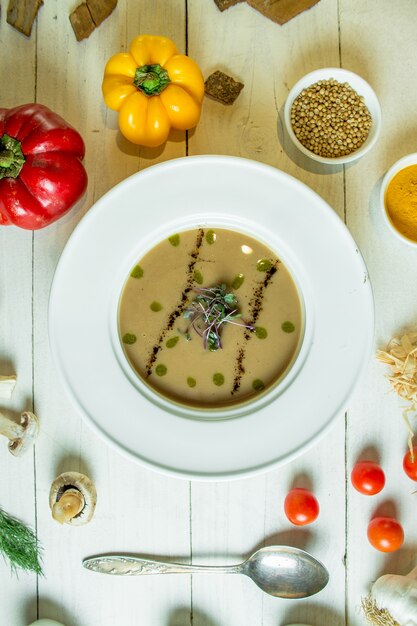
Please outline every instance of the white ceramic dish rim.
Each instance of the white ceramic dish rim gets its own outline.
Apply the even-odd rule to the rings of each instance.
[[[288,461],[314,443],[330,426],[334,419],[344,408],[367,362],[372,345],[373,309],[372,294],[364,263],[347,229],[326,203],[303,184],[282,172],[261,164],[233,157],[205,156],[174,160],[148,169],[127,179],[107,193],[90,211],[73,233],[64,251],[57,268],[52,287],[49,314],[49,327],[52,352],[65,387],[76,406],[92,427],[110,443],[131,458],[153,469],[182,478],[196,478],[202,480],[218,480],[243,477],[260,472]],[[214,168],[241,170],[252,176],[272,177],[273,184],[283,185],[294,191],[314,200],[315,208],[324,215],[348,249],[348,253],[357,262],[355,284],[359,276],[364,276],[363,303],[365,314],[364,324],[367,331],[361,339],[360,352],[354,375],[343,395],[313,434],[284,454],[249,467],[241,467],[220,471],[188,470],[152,460],[123,444],[98,423],[97,416],[85,407],[85,397],[81,400],[74,389],[74,374],[69,375],[61,349],[62,331],[68,321],[60,329],[60,316],[66,309],[66,303],[60,303],[61,297],[66,297],[62,290],[63,284],[67,285],[65,273],[71,267],[74,251],[80,244],[79,240],[108,209],[117,196],[155,176],[171,176],[185,167],[189,169]],[[284,379],[282,392],[272,406],[276,409],[279,399],[286,396],[299,378],[303,368],[296,366],[306,361],[311,353],[311,338],[314,334],[313,327],[313,310],[318,306],[312,295],[308,278],[291,250],[284,245],[277,246],[267,229],[258,227],[255,236],[261,238],[271,247],[279,250],[300,286],[307,312],[304,341],[297,361],[288,378]],[[209,422],[209,428],[221,431],[216,434],[228,437],[235,436],[231,423],[238,423],[241,431],[242,424],[253,423],[254,416],[265,415],[269,406],[261,406],[255,414],[251,411],[237,420],[218,420]],[[139,241],[142,251],[151,246],[151,242],[162,239],[161,234],[169,234],[189,225],[190,211],[187,218],[165,224],[162,230],[153,231],[152,236]],[[118,278],[111,284],[118,285],[117,300],[128,271],[140,255],[131,248],[125,258],[124,263],[115,274]],[[114,320],[116,295],[114,287],[111,291],[110,305],[106,300],[105,322],[108,329],[114,327]],[[208,420],[181,420],[181,424],[186,422],[192,425],[191,434],[194,438],[203,436]],[[223,223],[221,213],[213,212],[210,216],[210,224]],[[119,341],[115,342],[115,332],[110,341],[113,350],[122,350]],[[197,219],[193,208],[193,224],[207,218],[206,213],[202,212]],[[113,360],[117,362],[120,372],[120,359],[113,354]],[[239,230],[245,222],[239,214]],[[126,368],[123,368],[124,381],[128,380]],[[130,376],[129,387],[134,387]],[[159,414],[168,414],[158,408]],[[261,419],[255,428],[261,426]],[[131,376],[133,370],[128,366]],[[123,353],[123,362],[127,363]]]
[[[392,179],[398,172],[407,167],[413,165],[417,165],[417,152],[415,152],[404,156],[394,163],[389,169],[382,180],[380,192],[380,204],[384,218],[384,220],[390,231],[392,233],[401,241],[416,249],[417,247],[417,242],[414,241],[401,234],[395,227],[389,218],[385,202],[385,196],[387,188]]]
[[[381,126],[382,116],[380,104],[375,92],[371,86],[361,77],[353,72],[340,68],[333,68],[329,67],[315,70],[303,76],[292,88],[287,97],[284,108],[284,119],[287,132],[295,146],[305,155],[317,162],[324,164],[337,165],[349,163],[354,161],[365,155],[375,144],[379,136]],[[296,136],[292,128],[291,119],[291,109],[294,101],[302,90],[320,80],[327,80],[333,78],[342,82],[347,82],[357,93],[365,98],[365,102],[371,114],[373,122],[370,132],[367,138],[360,148],[351,154],[340,157],[331,158],[318,156],[303,146]]]

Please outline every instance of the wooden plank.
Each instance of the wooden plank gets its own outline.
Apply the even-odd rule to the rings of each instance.
[[[387,0],[363,4],[358,0],[342,0],[341,5],[341,36],[343,65],[364,77],[375,89],[382,108],[383,132],[372,152],[346,172],[346,204],[348,225],[358,243],[367,264],[374,293],[376,313],[375,347],[385,347],[390,338],[399,331],[416,326],[417,295],[414,287],[417,277],[414,251],[395,239],[384,224],[379,203],[379,191],[382,176],[397,159],[416,150],[414,137],[415,119],[414,105],[417,95],[417,82],[409,70],[407,59],[417,44],[417,34],[414,27],[417,17],[417,8],[414,2],[407,0],[401,3],[401,10]],[[349,471],[358,459],[368,457],[379,461],[385,471],[387,483],[383,493],[368,499],[349,488],[348,563],[348,592],[347,601],[350,626],[358,626],[365,623],[359,609],[361,597],[366,594],[372,581],[384,573],[408,573],[415,556],[415,486],[402,471],[402,457],[406,450],[406,432],[401,413],[405,403],[389,392],[389,385],[384,379],[385,367],[372,360],[362,384],[361,390],[349,413],[348,462]],[[377,514],[398,516],[406,532],[404,548],[389,556],[377,552],[367,543],[366,530],[369,520]],[[361,54],[360,49],[351,45],[351,40],[366,41],[366,54]]]
[[[249,580],[202,578],[193,577],[193,606],[195,626],[204,626],[209,623],[232,626],[250,626],[257,624],[265,626],[304,621],[329,626],[344,626],[344,591],[345,509],[344,486],[344,421],[341,415],[335,426],[323,441],[290,465],[253,479],[218,485],[192,484],[193,561],[217,562],[222,557],[232,563],[265,543],[291,543],[310,550],[325,562],[331,573],[331,582],[324,592],[308,601],[290,602],[265,596]],[[205,78],[218,68],[246,85],[235,103],[229,107],[206,99],[200,124],[189,140],[189,154],[229,154],[257,160],[277,167],[303,181],[323,196],[343,218],[344,212],[342,169],[331,172],[308,163],[291,146],[283,131],[283,105],[290,88],[304,74],[321,66],[339,66],[338,20],[336,3],[323,0],[314,8],[281,27],[271,22],[243,3],[220,13],[214,3],[191,0],[189,4],[189,54],[201,65]],[[283,501],[294,480],[303,482],[308,478],[322,505],[321,517],[312,528],[293,530],[283,514]]]
[[[17,373],[18,381],[11,400],[1,400],[0,410],[17,421],[21,412],[32,408],[32,233],[12,227],[0,227],[0,374]],[[0,55],[1,106],[10,108],[27,102],[33,102],[35,97],[36,29],[29,40],[6,23],[5,2],[0,25],[0,49],[9,53]],[[1,436],[0,459],[1,474],[0,487],[0,507],[30,526],[35,528],[34,454],[30,451],[23,458],[16,458],[9,454],[6,440]],[[36,575],[20,573],[19,578],[10,575],[10,567],[0,557],[0,595],[1,621],[5,624],[16,625],[31,622],[36,616]]]
[[[189,154],[224,154],[240,156],[275,166],[300,179],[320,194],[343,218],[343,173],[341,168],[330,170],[309,160],[294,148],[284,131],[283,110],[285,99],[290,89],[303,75],[320,67],[339,66],[337,8],[335,4],[326,0],[283,26],[276,25],[243,2],[220,13],[214,3],[191,0],[189,4],[189,54],[200,64],[205,78],[215,70],[220,69],[246,85],[234,104],[228,107],[206,98],[199,127],[190,133]]]
[[[154,163],[185,154],[185,141],[170,142],[160,150],[143,150],[125,141],[117,131],[117,115],[104,107],[101,92],[102,74],[106,60],[113,54],[127,48],[132,38],[142,32],[163,33],[176,39],[180,48],[185,49],[185,4],[173,1],[120,1],[114,12],[87,40],[77,43],[67,16],[75,5],[67,1],[65,11],[60,0],[52,0],[44,5],[45,29],[39,34],[38,97],[61,114],[80,131],[86,142],[86,166],[89,176],[88,196],[82,208],[35,237],[35,352],[36,408],[43,415],[46,435],[41,445],[37,466],[40,533],[46,536],[46,578],[40,582],[40,615],[78,626],[122,624],[126,626],[137,624],[138,615],[143,626],[169,622],[178,605],[189,607],[191,583],[187,577],[132,579],[117,579],[93,574],[82,569],[81,558],[104,551],[130,551],[170,557],[174,555],[189,559],[189,488],[187,483],[165,478],[133,464],[111,449],[85,426],[66,398],[52,363],[47,338],[47,306],[50,284],[59,255],[74,227],[95,200],[117,183],[136,171]],[[98,492],[97,513],[90,525],[82,528],[61,527],[51,519],[47,498],[50,483],[57,474],[70,469],[85,471],[95,481]]]

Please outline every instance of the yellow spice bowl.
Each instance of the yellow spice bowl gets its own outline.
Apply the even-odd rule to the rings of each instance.
[[[412,153],[402,158],[392,165],[385,175],[381,184],[380,201],[385,222],[389,229],[397,238],[413,247],[417,247],[417,153]],[[407,171],[401,179],[399,174],[411,166],[416,166],[415,180],[415,184],[408,188],[407,181]],[[406,201],[415,193],[414,208],[411,203]],[[395,182],[399,182],[400,186],[395,194],[393,184]],[[414,217],[415,226],[413,228],[413,215]]]

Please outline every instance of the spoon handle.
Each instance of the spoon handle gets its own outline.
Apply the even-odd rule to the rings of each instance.
[[[175,563],[167,563],[135,557],[125,556],[116,556],[110,555],[86,559],[83,562],[83,566],[90,571],[115,575],[128,575],[133,576],[157,574],[179,574],[183,573],[187,574],[202,573],[240,573],[240,565],[224,566],[198,566]]]

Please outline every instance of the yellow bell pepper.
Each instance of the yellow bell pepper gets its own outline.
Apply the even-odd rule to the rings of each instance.
[[[119,53],[111,57],[105,66],[102,90],[105,102],[108,107],[119,112],[119,129],[126,138],[136,144],[152,147],[159,146],[167,140],[171,127],[182,130],[193,128],[199,121],[204,91],[204,81],[201,71],[195,62],[187,56],[179,54],[175,44],[167,37],[143,35],[134,39],[128,53]]]

